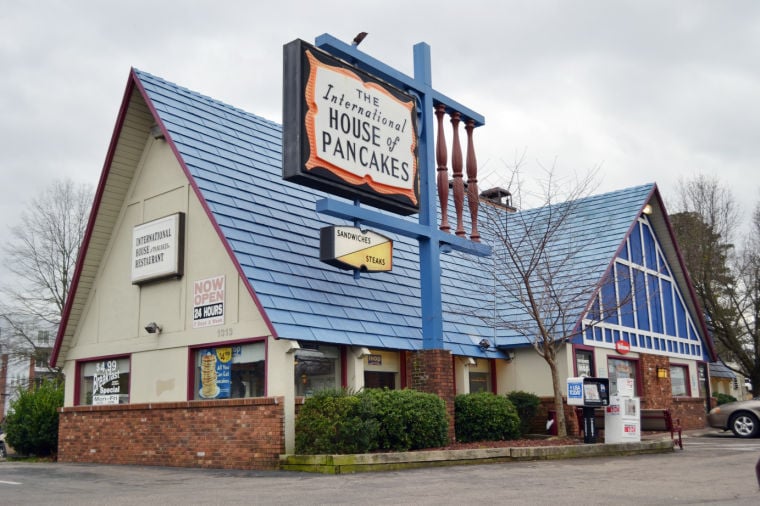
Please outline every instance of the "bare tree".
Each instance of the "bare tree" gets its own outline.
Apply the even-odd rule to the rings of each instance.
[[[760,204],[756,208],[748,234],[738,249],[733,242],[733,236],[740,222],[737,206],[732,194],[715,178],[700,175],[679,184],[677,211],[671,217],[674,230],[705,315],[708,326],[718,347],[719,354],[735,371],[751,379],[754,395],[760,394],[760,351],[758,331],[758,319],[760,315],[760,297],[758,284],[760,235]]]
[[[760,203],[758,203],[752,216],[751,226],[735,265],[735,283],[728,291],[730,304],[735,308],[738,346],[743,353],[733,353],[736,360],[740,365],[739,372],[750,378],[752,385],[752,390],[755,395],[760,394],[760,243]]]
[[[11,228],[11,240],[3,247],[5,269],[13,275],[1,288],[4,304],[0,308],[0,318],[5,324],[6,330],[2,336],[4,352],[20,357],[42,359],[47,347],[44,341],[40,342],[40,332],[54,333],[60,321],[86,227],[93,196],[92,188],[88,185],[76,185],[70,180],[55,181],[30,202],[29,206],[21,215],[20,223]]]
[[[493,295],[499,311],[494,311],[490,324],[526,339],[547,364],[551,373],[558,434],[565,437],[566,429],[562,385],[557,362],[560,351],[579,331],[577,323],[593,296],[607,280],[590,280],[587,272],[576,268],[578,256],[587,246],[568,236],[566,226],[582,205],[581,199],[590,195],[596,188],[594,171],[574,181],[557,180],[552,169],[548,169],[538,191],[529,198],[540,206],[533,210],[513,212],[500,205],[487,205],[482,211],[481,228],[495,245],[488,268],[493,276]],[[509,187],[519,206],[527,195],[519,178],[519,170],[514,170]],[[603,314],[594,315],[598,321],[604,320],[604,315],[617,308],[607,304]]]

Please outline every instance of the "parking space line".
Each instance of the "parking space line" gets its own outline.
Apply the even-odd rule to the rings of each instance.
[[[15,485],[22,485],[22,483],[18,482],[8,481],[0,480],[0,484]]]

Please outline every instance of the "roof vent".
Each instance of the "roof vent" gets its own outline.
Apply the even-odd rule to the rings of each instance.
[[[480,193],[480,197],[493,204],[503,208],[508,212],[515,212],[518,210],[513,206],[512,199],[512,194],[507,190],[500,187],[494,187]]]

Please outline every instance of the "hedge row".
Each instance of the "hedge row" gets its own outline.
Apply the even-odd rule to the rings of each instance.
[[[448,422],[444,402],[435,395],[409,390],[388,390],[366,389],[357,394],[339,390],[327,390],[319,392],[307,399],[301,408],[296,423],[296,452],[303,454],[319,454],[364,453],[378,450],[405,451],[446,445]]]
[[[409,390],[366,389],[356,394],[341,390],[324,390],[305,400],[296,421],[296,452],[302,454],[330,454],[363,453],[375,451],[404,451],[445,446],[448,442],[448,418],[443,400],[432,394]],[[538,397],[524,392],[512,392],[511,398],[485,393],[460,395],[455,398],[456,438],[462,442],[514,439],[519,438],[527,429],[538,407]]]

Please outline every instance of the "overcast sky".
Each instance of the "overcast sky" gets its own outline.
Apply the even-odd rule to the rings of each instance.
[[[0,241],[4,240],[27,202],[52,179],[65,177],[96,185],[101,171],[130,68],[135,67],[266,118],[281,122],[282,46],[296,37],[311,42],[325,32],[349,43],[360,30],[369,32],[360,49],[409,75],[413,73],[413,45],[424,40],[431,46],[433,84],[438,90],[486,117],[486,125],[477,131],[475,140],[483,185],[496,183],[523,153],[522,178],[542,177],[541,167],[555,167],[558,175],[567,176],[599,167],[599,192],[656,181],[668,203],[679,180],[700,173],[717,177],[732,190],[747,217],[760,197],[760,1],[592,1],[504,0],[428,1],[398,0],[370,1],[132,0],[128,2],[67,0],[6,1],[0,7]]]

